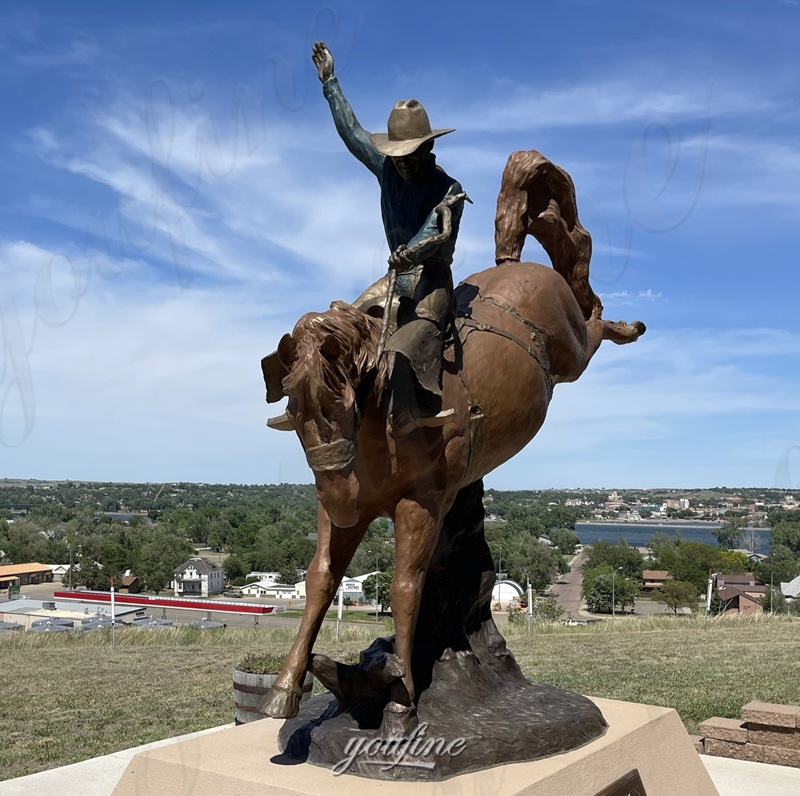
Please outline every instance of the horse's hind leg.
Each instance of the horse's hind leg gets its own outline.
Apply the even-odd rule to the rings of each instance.
[[[351,528],[342,529],[332,525],[328,516],[320,504],[319,510],[317,551],[306,575],[306,606],[295,640],[278,677],[262,703],[261,709],[266,715],[276,718],[290,718],[298,714],[302,682],[309,665],[311,651],[329,606],[371,519],[363,520]]]
[[[603,321],[603,340],[609,340],[619,345],[627,344],[636,341],[646,330],[645,325],[640,321],[635,321],[629,324],[623,321]]]

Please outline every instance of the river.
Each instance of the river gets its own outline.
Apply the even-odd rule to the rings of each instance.
[[[721,523],[700,521],[668,521],[662,522],[654,521],[632,522],[584,522],[576,523],[575,530],[582,544],[590,544],[597,541],[617,542],[621,536],[633,547],[646,547],[650,538],[657,532],[663,532],[671,538],[679,534],[684,541],[694,541],[717,546],[717,540],[712,534],[713,530],[720,527]],[[769,529],[757,529],[761,539],[760,550],[764,551],[769,545]]]

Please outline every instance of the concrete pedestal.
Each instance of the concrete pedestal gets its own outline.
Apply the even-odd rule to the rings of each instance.
[[[637,768],[647,796],[719,796],[676,712],[672,709],[593,698],[610,725],[604,736],[578,749],[534,762],[510,764],[459,776],[437,783],[376,781],[345,774],[334,776],[330,770],[304,763],[292,763],[281,756],[276,742],[280,722],[265,719],[139,754],[130,763],[114,792],[114,796],[152,796],[168,793],[172,796],[188,796],[200,793],[228,793],[245,792],[253,796],[319,796],[344,796],[373,791],[394,795],[451,796],[482,794],[501,796],[595,796],[630,771]]]

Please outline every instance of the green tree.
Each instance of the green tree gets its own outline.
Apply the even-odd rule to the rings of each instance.
[[[711,533],[717,540],[719,547],[724,550],[728,550],[740,547],[743,535],[743,529],[746,524],[745,518],[735,516],[731,516],[718,528],[712,529]]]
[[[677,549],[681,543],[682,539],[681,533],[678,529],[673,537],[661,531],[656,532],[648,541],[648,546],[651,550],[653,554],[652,568],[671,571],[676,561],[677,553]]]
[[[675,580],[692,583],[698,593],[705,593],[709,570],[718,572],[718,565],[720,560],[718,548],[698,542],[683,542],[677,547],[675,561],[669,570]]]
[[[99,539],[90,537],[84,539],[79,548],[77,554],[73,556],[74,564],[72,568],[72,586],[82,586],[91,590],[107,590],[109,586],[109,579],[99,562]]]
[[[800,555],[800,520],[782,520],[773,525],[771,529],[772,543],[773,547],[780,545],[789,548],[795,556]]]
[[[688,582],[672,580],[667,580],[660,588],[655,591],[654,598],[659,602],[664,604],[671,609],[676,616],[678,611],[681,607],[688,607],[694,612],[698,605],[698,592],[693,584]]]
[[[139,553],[136,570],[143,583],[144,588],[157,594],[169,586],[174,577],[174,569],[194,554],[194,548],[187,540],[168,530],[163,526],[157,524],[149,533],[146,541],[142,546]]]
[[[393,571],[381,571],[377,576],[373,574],[366,578],[362,587],[365,598],[369,600],[375,600],[380,601],[381,611],[384,612],[390,607],[391,601],[391,586],[394,574]]]
[[[630,547],[624,539],[620,539],[618,543],[613,543],[606,541],[600,541],[595,543],[589,548],[586,561],[584,565],[584,570],[597,568],[598,566],[607,565],[611,570],[622,570],[622,574],[631,579],[640,580],[643,569],[643,558],[637,549]]]
[[[248,569],[246,564],[237,554],[231,554],[222,563],[223,572],[227,581],[235,585],[243,585],[245,581]]]
[[[772,583],[789,582],[800,574],[800,559],[796,558],[789,547],[782,545],[776,545],[768,558],[752,567],[758,583],[765,585]]]
[[[509,530],[518,534],[526,534],[532,536],[536,536],[543,535],[546,529],[546,525],[542,518],[541,513],[532,507],[517,504],[510,507],[506,513],[504,519],[505,519]]]
[[[555,549],[541,542],[527,534],[521,534],[513,540],[503,560],[511,578],[522,584],[530,582],[533,589],[537,591],[543,591],[556,577],[559,573],[564,572],[567,568],[560,553]]]
[[[541,597],[534,595],[533,600],[532,613],[532,617],[535,621],[548,622],[556,622],[560,620],[564,613],[564,609],[559,606],[555,597]]]
[[[779,588],[773,587],[770,591],[769,587],[766,592],[761,596],[760,600],[764,610],[780,614],[785,614],[789,613],[789,607],[788,602]]]
[[[718,550],[717,563],[716,567],[719,573],[726,574],[743,574],[751,571],[752,567],[752,563],[744,553],[734,550]]]
[[[106,578],[109,582],[112,577],[117,585],[124,572],[132,567],[132,555],[130,550],[126,547],[121,538],[112,533],[103,537],[99,544],[99,557]]]
[[[283,585],[293,585],[299,580],[299,573],[297,568],[291,564],[287,564],[279,570],[278,580]]]
[[[370,524],[347,570],[350,575],[355,576],[378,570],[390,570],[394,569],[395,551],[391,538],[393,532],[385,518],[379,518]]]
[[[583,580],[582,595],[587,604],[588,609],[594,613],[612,613],[612,597],[619,611],[626,607],[635,605],[635,599],[639,591],[639,585],[638,580],[634,580],[621,574],[614,575],[614,570],[606,564],[584,571]]]
[[[576,546],[580,543],[580,539],[573,529],[565,528],[557,528],[548,531],[548,537],[556,548],[564,555],[570,556],[574,554]]]

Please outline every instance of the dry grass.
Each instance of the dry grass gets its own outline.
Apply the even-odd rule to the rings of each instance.
[[[231,669],[244,654],[266,649],[280,654],[288,651],[295,632],[293,628],[207,631],[184,627],[160,631],[118,630],[114,651],[108,633],[102,631],[78,636],[20,635],[0,636],[0,658],[3,663],[3,687],[0,693],[0,722],[4,728],[0,756],[0,780],[15,777],[152,741],[233,721]],[[676,707],[690,731],[695,731],[698,722],[712,715],[735,716],[743,704],[752,699],[800,704],[800,678],[796,677],[799,622],[773,620],[726,622],[712,621],[704,631],[701,621],[661,619],[608,622],[587,627],[539,626],[528,636],[526,626],[509,628],[509,645],[529,678],[586,694]],[[334,640],[332,626],[324,626],[317,649],[339,657],[364,648],[374,636],[375,628],[343,628],[339,643]]]
[[[755,699],[770,702],[800,704],[800,678],[796,677],[798,641],[800,637],[800,621],[762,617],[710,620],[705,629],[701,618],[672,618],[666,617],[604,623],[575,628],[551,625],[527,636],[525,627],[516,627],[509,639],[509,646],[529,679],[594,696],[673,707],[677,710],[690,733],[697,733],[699,723],[712,716],[737,717],[743,704]]]
[[[100,631],[78,635],[16,634],[0,637],[0,659],[3,663],[3,686],[0,692],[0,725],[4,726],[0,755],[0,781],[108,753],[144,743],[233,722],[232,668],[247,653],[269,650],[282,655],[289,651],[294,635],[294,628],[203,630],[186,627],[147,631],[135,629],[117,630],[115,650],[110,649],[110,632]],[[334,629],[326,626],[320,634],[319,650],[338,656],[362,650],[374,637],[375,629],[342,627],[339,643],[334,640]]]

